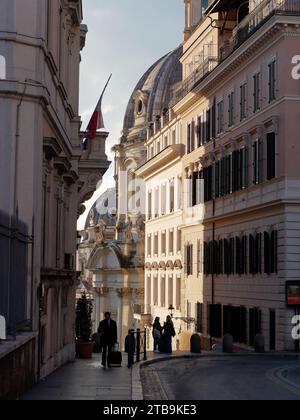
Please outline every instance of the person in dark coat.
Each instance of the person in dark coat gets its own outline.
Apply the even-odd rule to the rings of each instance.
[[[176,335],[173,322],[171,316],[168,316],[164,325],[163,330],[164,353],[172,353],[172,338]]]
[[[153,331],[152,333],[154,341],[154,352],[157,353],[159,352],[160,340],[161,342],[162,335],[162,331],[163,329],[160,323],[160,318],[158,317],[156,317],[153,326]]]
[[[118,343],[117,342],[117,326],[116,322],[111,319],[111,315],[108,311],[105,315],[105,319],[99,323],[98,333],[101,334],[102,342],[102,366],[106,368],[106,363],[110,368],[110,356],[112,352],[114,344]]]

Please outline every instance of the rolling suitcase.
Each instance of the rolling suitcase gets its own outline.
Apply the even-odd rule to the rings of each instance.
[[[113,350],[110,355],[109,360],[109,365],[114,366],[122,367],[122,354],[119,350],[119,345],[117,344],[113,349]]]

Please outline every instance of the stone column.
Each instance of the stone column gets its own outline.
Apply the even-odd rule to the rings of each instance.
[[[116,289],[119,298],[118,307],[118,339],[120,344],[120,348],[124,350],[125,343],[125,339],[128,333],[128,330],[133,327],[133,311],[131,307],[133,288],[122,288]]]

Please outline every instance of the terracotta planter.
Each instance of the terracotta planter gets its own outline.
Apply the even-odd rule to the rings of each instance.
[[[90,359],[92,358],[94,342],[86,342],[88,343],[81,342],[77,342],[76,345],[76,353],[79,358],[86,359]]]

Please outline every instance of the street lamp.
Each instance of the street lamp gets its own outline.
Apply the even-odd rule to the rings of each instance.
[[[175,309],[173,305],[171,304],[168,309],[170,311],[170,315],[172,319],[173,318]]]

